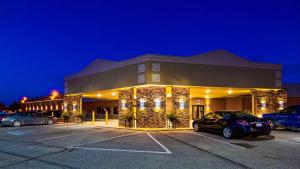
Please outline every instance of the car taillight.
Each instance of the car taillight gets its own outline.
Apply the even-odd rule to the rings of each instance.
[[[270,126],[270,124],[268,121],[266,122],[263,123],[267,126]]]
[[[237,120],[236,122],[240,125],[245,126],[249,126],[249,123],[245,120]]]

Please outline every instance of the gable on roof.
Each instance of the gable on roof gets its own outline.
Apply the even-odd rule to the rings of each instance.
[[[225,50],[213,50],[215,51],[208,52],[203,54],[197,55],[192,56],[191,58],[194,62],[204,64],[216,65],[233,66],[252,66],[254,62],[252,62],[236,55]]]
[[[113,66],[114,66],[119,62],[116,62],[108,60],[100,59],[98,59],[94,61],[89,65],[82,70],[79,74],[83,75],[88,74],[96,73],[97,72],[106,70],[112,67]]]

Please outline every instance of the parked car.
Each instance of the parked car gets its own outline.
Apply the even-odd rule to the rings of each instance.
[[[3,126],[8,126],[19,127],[25,125],[46,124],[50,125],[54,123],[54,119],[51,117],[45,116],[45,115],[33,112],[17,112],[19,113],[10,114],[2,118],[0,124]]]
[[[2,119],[2,118],[8,115],[8,113],[4,112],[0,112],[0,123]]]
[[[216,111],[218,112],[213,112],[209,113],[202,118],[203,119],[197,119],[193,121],[193,127],[196,132],[201,131],[206,131],[221,134],[226,138],[229,139],[234,137],[238,137],[249,136],[256,137],[260,135],[269,135],[271,132],[270,124],[269,123],[266,119],[260,118],[257,117],[247,113],[235,111]]]
[[[276,129],[277,127],[281,127],[291,129],[295,129],[299,130],[300,128],[300,105],[294,105],[296,106],[291,106],[286,108],[279,112],[266,114],[263,114],[262,117],[268,120],[270,124],[272,129]]]

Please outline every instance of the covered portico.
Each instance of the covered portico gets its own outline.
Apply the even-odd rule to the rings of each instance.
[[[225,110],[236,110],[248,112],[258,116],[264,113],[277,111],[286,105],[287,95],[285,91],[281,89],[281,66],[268,64],[256,63],[248,61],[228,52],[222,50],[189,57],[185,57],[153,55],[145,55],[132,59],[126,61],[118,62],[103,60],[97,60],[79,73],[66,78],[65,83],[66,98],[64,100],[65,111],[74,114],[81,114],[83,110],[82,102],[84,98],[115,102],[117,106],[119,125],[124,126],[131,120],[131,126],[139,128],[162,128],[167,127],[167,115],[173,113],[177,115],[178,127],[185,128],[190,126],[190,121],[195,118],[199,118],[210,111]]]

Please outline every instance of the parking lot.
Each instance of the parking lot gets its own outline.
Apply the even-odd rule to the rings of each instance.
[[[220,136],[202,132],[196,133],[191,130],[165,131],[144,131],[98,127],[93,127],[81,125],[49,125],[47,126],[26,126],[18,128],[4,127],[0,127],[0,168],[110,168],[207,168],[226,168],[230,169],[241,168],[276,168],[280,169],[293,168],[300,168],[300,132],[277,130],[273,132],[271,137],[260,137],[256,139],[235,139],[229,140],[225,139]]]

